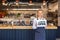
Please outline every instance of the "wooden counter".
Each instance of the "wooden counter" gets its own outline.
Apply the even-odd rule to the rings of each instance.
[[[32,29],[32,26],[0,26],[0,29]],[[57,29],[57,27],[55,26],[47,26],[49,27],[45,27],[45,29]]]
[[[49,26],[45,27],[45,29],[57,29],[57,27],[55,26]]]
[[[33,26],[0,26],[0,39],[5,40],[34,40],[35,38],[35,31],[33,30],[29,30],[33,28],[31,27]],[[55,40],[56,38],[56,31],[57,27],[55,26],[49,26],[45,28],[46,30],[45,29],[46,35],[46,40]],[[28,30],[26,30],[27,28]],[[2,29],[3,29],[3,30],[2,31]],[[14,30],[13,31],[13,29],[14,29]],[[22,29],[23,29],[23,30],[22,31]]]

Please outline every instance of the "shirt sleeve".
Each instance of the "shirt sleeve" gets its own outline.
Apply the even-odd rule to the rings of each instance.
[[[35,19],[34,18],[33,23],[32,29],[36,29],[37,27],[37,20]]]

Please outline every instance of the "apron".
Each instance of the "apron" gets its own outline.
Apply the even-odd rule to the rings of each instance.
[[[45,40],[45,28],[43,27],[37,27],[39,28],[35,29],[35,40]]]
[[[46,20],[42,18],[43,19],[37,19],[39,20],[35,19],[33,23],[33,27],[35,30],[35,40],[45,40],[45,26],[47,25],[47,21]],[[37,25],[36,26],[36,24],[37,24]]]

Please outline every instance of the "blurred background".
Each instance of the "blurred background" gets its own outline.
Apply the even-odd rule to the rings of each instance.
[[[22,20],[23,21],[23,23],[21,23],[21,25],[27,25],[27,24],[25,24],[25,20],[29,19],[30,23],[29,25],[32,25],[32,16],[33,18],[37,17],[37,11],[38,9],[42,9],[43,10],[44,16],[48,20],[48,24],[53,24],[53,25],[58,26],[58,19],[57,18],[58,18],[58,0],[0,0],[0,17],[1,19],[0,20],[1,20],[1,23],[0,24],[5,24],[5,25],[8,24],[7,20],[4,19],[9,19],[11,21],[9,22],[11,25],[12,19],[14,21],[15,20],[15,23],[17,20],[19,21]],[[18,25],[18,24],[15,24],[15,25]],[[5,22],[2,22],[5,21]],[[21,19],[20,18],[21,18]],[[10,19],[11,19],[11,20]],[[7,23],[6,22],[7,22]],[[18,23],[18,22],[17,22]],[[19,25],[20,25],[20,24]]]

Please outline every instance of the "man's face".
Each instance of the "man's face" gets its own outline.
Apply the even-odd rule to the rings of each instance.
[[[38,11],[37,15],[38,17],[42,17],[43,15],[42,11]]]

